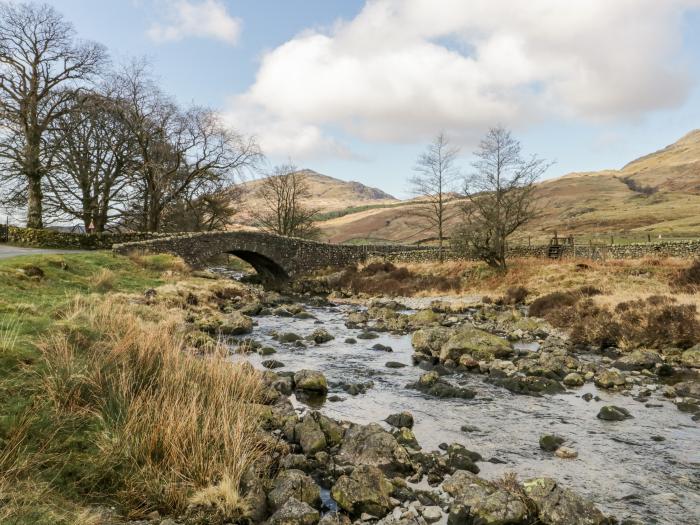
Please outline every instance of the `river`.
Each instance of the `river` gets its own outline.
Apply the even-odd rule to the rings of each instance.
[[[635,518],[646,524],[700,524],[700,429],[688,414],[682,412],[656,392],[646,404],[634,400],[631,396],[598,389],[591,383],[560,395],[536,397],[514,395],[502,388],[486,383],[479,374],[449,375],[449,381],[477,390],[477,398],[469,400],[435,399],[405,387],[425,371],[412,365],[410,336],[379,333],[378,339],[366,340],[358,339],[356,345],[344,342],[346,338],[358,336],[361,331],[344,327],[347,314],[359,307],[342,305],[306,308],[317,319],[303,319],[269,316],[258,317],[252,337],[265,345],[277,348],[276,354],[264,358],[254,354],[247,357],[258,368],[263,360],[273,358],[285,364],[277,371],[294,371],[306,368],[324,372],[330,384],[329,396],[340,395],[341,401],[323,403],[320,412],[337,419],[361,423],[380,422],[390,414],[407,410],[415,417],[414,433],[424,450],[434,450],[442,443],[460,443],[481,454],[486,460],[478,464],[484,477],[495,478],[510,470],[516,472],[520,479],[537,476],[550,476],[597,503],[603,511],[615,515],[618,519]],[[320,327],[324,328],[336,338],[322,345],[299,348],[274,341],[273,332],[292,332],[305,336]],[[557,434],[567,439],[567,444],[578,451],[578,459],[560,459],[539,449],[538,439],[544,433]],[[595,415],[605,403],[627,408],[635,418],[617,422],[598,420]],[[368,383],[374,384],[366,393],[353,396],[343,392],[338,383]],[[392,347],[391,353],[370,349],[377,343]],[[404,362],[405,368],[387,368],[387,361]],[[600,397],[587,402],[581,396],[587,392]],[[468,432],[460,430],[465,425],[475,428]]]

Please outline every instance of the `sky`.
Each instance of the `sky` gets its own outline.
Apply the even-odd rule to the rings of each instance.
[[[443,130],[461,150],[459,165],[468,174],[471,154],[488,127],[499,125],[509,128],[522,143],[524,152],[556,162],[545,176],[620,167],[635,158],[668,145],[700,124],[700,0],[293,0],[47,0],[74,25],[80,37],[107,45],[115,64],[146,56],[163,88],[183,104],[206,105],[218,110],[229,127],[257,137],[271,165],[288,162],[345,180],[355,180],[402,197],[410,196],[409,180],[417,157],[435,135]]]

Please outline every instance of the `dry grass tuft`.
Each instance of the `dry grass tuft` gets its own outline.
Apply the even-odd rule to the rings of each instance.
[[[194,505],[199,505],[216,509],[223,515],[230,519],[234,519],[245,515],[251,511],[250,506],[248,502],[240,493],[239,481],[226,476],[221,481],[216,484],[208,486],[197,491],[191,496],[189,502]]]
[[[147,254],[136,252],[128,253],[128,258],[138,266],[147,270],[162,272],[171,272],[185,275],[191,272],[190,268],[181,258],[166,254]]]
[[[104,268],[91,277],[90,281],[91,287],[95,292],[102,293],[108,292],[114,289],[116,280],[116,274],[109,269]]]
[[[257,424],[262,385],[259,375],[248,365],[230,363],[218,353],[200,359],[184,351],[185,346],[178,331],[182,316],[164,310],[157,322],[142,319],[128,305],[107,299],[93,303],[84,299],[76,302],[63,319],[64,330],[53,334],[39,345],[45,361],[44,389],[56,412],[57,419],[67,421],[77,418],[89,418],[100,430],[94,434],[95,454],[88,459],[92,462],[86,476],[78,482],[79,491],[94,491],[96,486],[105,495],[114,495],[129,508],[144,512],[150,510],[183,511],[195,494],[214,494],[212,487],[219,487],[224,507],[241,510],[242,504],[238,489],[241,478],[249,467],[264,457],[269,443]],[[93,333],[93,343],[85,349],[85,338],[75,338],[76,331]]]

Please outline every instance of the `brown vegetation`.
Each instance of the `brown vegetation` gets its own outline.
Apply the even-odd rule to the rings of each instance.
[[[351,266],[345,269],[336,280],[332,281],[332,286],[352,291],[352,293],[383,294],[400,296],[413,295],[428,290],[443,292],[457,292],[460,287],[460,278],[441,275],[433,275],[413,272],[405,267],[399,267],[389,262],[373,262],[363,267]]]
[[[58,322],[52,334],[39,343],[43,360],[40,391],[36,393],[34,407],[26,414],[27,424],[16,427],[10,447],[5,447],[0,462],[3,469],[0,489],[19,486],[38,469],[51,474],[44,490],[55,489],[90,501],[111,501],[137,515],[150,511],[183,512],[190,503],[207,502],[217,506],[226,519],[236,519],[246,508],[245,494],[240,491],[241,479],[251,466],[263,460],[271,444],[258,427],[262,382],[251,366],[229,362],[221,348],[201,358],[185,351],[182,311],[136,305],[128,296],[101,299],[77,297]],[[26,436],[41,427],[42,443],[31,451],[22,446]],[[16,505],[22,505],[22,495],[15,493]]]

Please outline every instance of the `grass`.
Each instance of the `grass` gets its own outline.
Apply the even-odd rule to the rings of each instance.
[[[190,352],[186,341],[187,304],[177,294],[184,285],[190,290],[204,289],[202,297],[215,296],[216,281],[190,279],[180,260],[165,256],[125,258],[102,253],[51,256],[34,256],[0,261],[0,289],[2,293],[0,333],[0,523],[45,524],[102,523],[107,521],[101,509],[114,508],[119,515],[139,517],[154,509],[166,514],[184,512],[191,503],[210,505],[224,521],[236,519],[248,510],[245,495],[240,492],[241,477],[266,454],[268,441],[257,425],[261,385],[258,374],[248,367],[225,360],[223,348],[214,348],[204,357]],[[145,301],[143,290],[159,286],[155,301]],[[29,268],[38,268],[35,277],[26,277]]]

